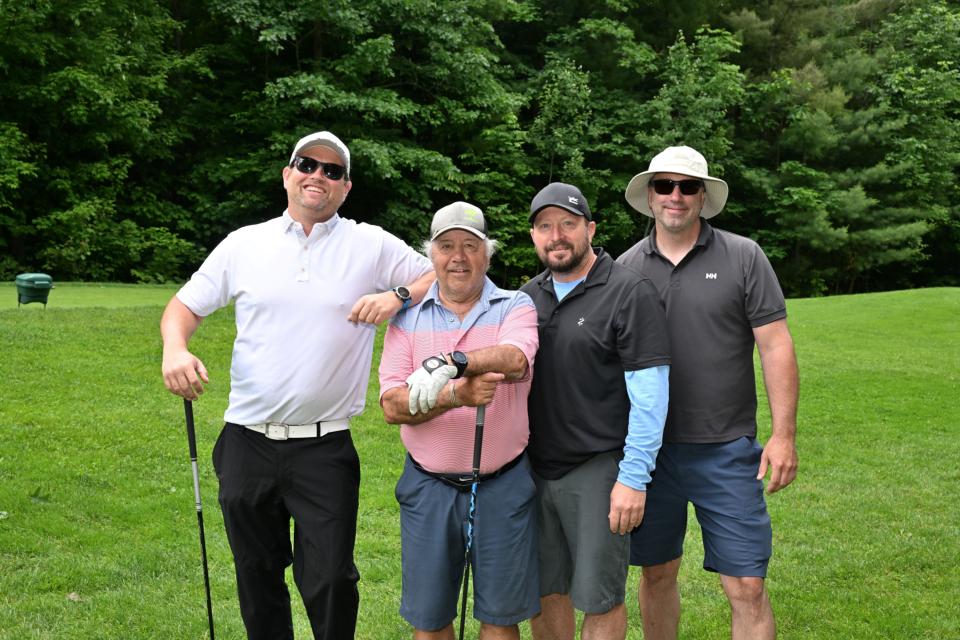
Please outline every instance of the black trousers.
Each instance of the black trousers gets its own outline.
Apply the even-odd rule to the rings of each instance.
[[[323,437],[275,441],[253,431],[227,423],[213,449],[213,463],[220,482],[219,499],[228,539],[234,557],[240,607],[249,640],[285,640],[293,638],[290,596],[284,580],[285,569],[293,563],[293,574],[317,640],[348,640],[354,638],[359,600],[358,586],[359,574],[353,560],[358,508],[360,475],[359,460],[349,430],[331,433]],[[294,522],[293,544],[291,548],[290,519]]]

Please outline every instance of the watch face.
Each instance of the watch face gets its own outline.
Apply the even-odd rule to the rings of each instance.
[[[405,286],[399,286],[394,289],[394,291],[401,300],[406,300],[410,298],[410,292]]]
[[[450,354],[451,361],[457,367],[457,372],[453,379],[461,378],[464,375],[468,365],[467,355],[459,351],[455,351]]]

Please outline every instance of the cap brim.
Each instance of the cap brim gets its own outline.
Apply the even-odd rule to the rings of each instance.
[[[303,145],[295,150],[291,156],[291,162],[298,155],[309,149],[321,146],[325,147],[333,151],[343,164],[345,168],[349,169],[349,162],[344,156],[342,150],[333,142],[325,140],[316,140]]]
[[[444,233],[451,230],[458,229],[469,232],[481,239],[485,240],[487,236],[477,229],[472,227],[461,225],[450,225],[439,230],[434,233],[431,238],[431,242]]]
[[[583,217],[589,221],[593,218],[585,214],[581,211],[573,207],[571,207],[563,203],[551,203],[553,202],[544,204],[531,213],[529,217],[529,222],[532,224],[538,213],[544,209],[550,207],[555,207],[563,209],[574,215]]]

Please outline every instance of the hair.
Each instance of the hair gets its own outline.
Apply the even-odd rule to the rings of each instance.
[[[485,237],[484,242],[486,252],[486,256],[488,260],[493,256],[499,246],[499,241]],[[433,240],[424,240],[421,250],[423,254],[432,259],[432,252]]]

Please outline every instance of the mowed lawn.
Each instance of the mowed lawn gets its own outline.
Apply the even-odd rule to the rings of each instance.
[[[159,373],[161,346],[157,329],[160,311],[175,288],[58,284],[46,309],[35,303],[18,309],[12,282],[0,288],[0,639],[188,639],[208,637],[202,573],[182,403],[164,390]],[[768,582],[783,639],[960,638],[960,289],[951,288],[794,300],[787,303],[801,367],[800,474],[794,485],[768,499],[774,523],[774,554]],[[398,516],[393,490],[404,457],[395,428],[382,422],[373,375],[366,413],[352,426],[363,467],[357,559],[362,577],[358,639],[408,639],[411,631],[397,613],[400,589]],[[226,405],[233,314],[225,309],[204,322],[191,345],[212,373],[208,392],[195,404],[206,531],[218,639],[242,638],[231,560],[216,499],[217,488],[209,457]],[[729,614],[715,575],[702,571],[699,531],[692,518],[682,576],[682,639],[728,638]],[[629,591],[630,638],[642,638],[635,596],[638,572],[631,571]],[[297,637],[310,638],[303,610],[294,594]],[[767,433],[766,405],[762,401],[761,438]]]

